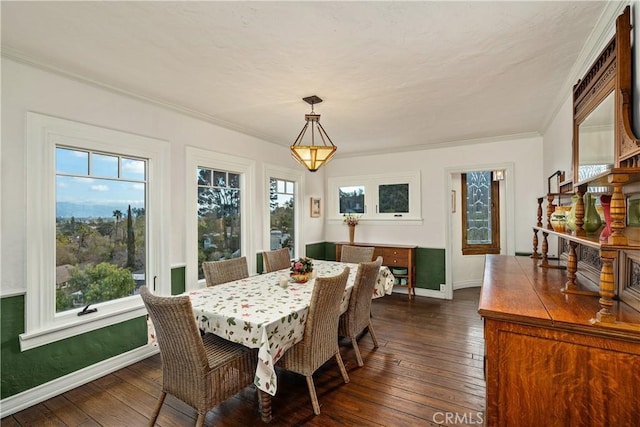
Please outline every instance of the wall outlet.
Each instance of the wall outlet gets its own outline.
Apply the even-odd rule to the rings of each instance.
[[[446,286],[445,284],[440,284],[440,292],[444,293],[445,292]]]

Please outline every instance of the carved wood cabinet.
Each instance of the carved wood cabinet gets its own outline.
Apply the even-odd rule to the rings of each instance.
[[[383,256],[383,265],[388,266],[391,270],[395,278],[399,280],[397,285],[406,286],[408,291],[408,296],[410,300],[415,296],[415,254],[417,246],[411,245],[378,244],[370,243],[358,243],[339,242],[335,244],[335,252],[336,260],[340,260],[342,248],[345,245],[375,247],[374,251],[373,260],[379,256]]]
[[[484,281],[478,310],[485,320],[485,374],[487,386],[487,406],[485,420],[487,426],[565,426],[570,425],[611,426],[636,425],[640,419],[640,331],[594,328],[588,320],[589,314],[598,309],[598,301],[591,296],[563,293],[562,288],[567,279],[567,271],[559,269],[541,270],[531,258],[489,255],[486,261]],[[613,308],[625,323],[640,323],[640,314],[624,303],[616,301]]]
[[[630,6],[616,20],[616,33],[584,76],[573,88],[574,124],[572,178],[570,185],[559,186],[568,192],[546,195],[546,226],[542,217],[544,197],[538,199],[538,222],[533,228],[533,256],[537,259],[538,233],[542,234],[542,249],[540,266],[545,269],[562,268],[567,270],[567,279],[561,291],[566,294],[581,294],[599,297],[599,309],[589,317],[595,327],[640,330],[640,323],[622,322],[613,308],[615,301],[619,299],[640,310],[640,227],[631,223],[627,194],[640,194],[640,141],[631,132],[631,81]],[[600,232],[590,236],[585,229],[585,207],[583,198],[586,192],[610,195],[610,235],[600,238]],[[554,231],[550,220],[556,200],[563,196],[575,196],[575,229],[570,231]],[[547,258],[549,235],[558,236],[566,249],[565,265],[552,265]]]
[[[479,310],[485,321],[487,403],[486,426],[559,426],[572,425],[607,426],[637,425],[640,417],[640,228],[629,223],[628,193],[640,193],[640,142],[630,132],[631,86],[630,7],[616,20],[616,34],[581,80],[573,88],[574,121],[572,179],[558,185],[558,190],[538,199],[537,223],[533,228],[533,257],[487,256]],[[587,231],[583,197],[586,192],[610,195],[611,234],[600,239],[599,231],[591,235]],[[554,230],[550,221],[556,205],[571,196],[575,197],[571,231]],[[608,105],[611,118],[610,138],[589,138],[590,121],[601,108]],[[564,251],[557,261],[548,258],[548,236],[557,236]],[[596,139],[607,144],[595,150],[589,145]],[[542,240],[538,255],[539,233]]]

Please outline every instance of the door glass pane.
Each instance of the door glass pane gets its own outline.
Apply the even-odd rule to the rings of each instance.
[[[466,183],[466,194],[467,244],[492,244],[492,232],[491,228],[492,222],[492,216],[491,183],[491,171],[467,172]]]
[[[346,213],[356,213],[363,214],[365,207],[364,203],[365,197],[365,186],[350,186],[348,187],[339,187],[339,213],[343,214]]]

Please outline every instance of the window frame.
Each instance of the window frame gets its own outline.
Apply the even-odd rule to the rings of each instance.
[[[240,185],[241,227],[241,237],[240,242],[241,256],[246,256],[249,272],[255,271],[255,258],[249,255],[255,253],[250,231],[253,230],[253,215],[242,214],[242,212],[253,212],[255,196],[255,161],[245,158],[190,146],[186,146],[185,151],[185,216],[185,252],[186,256],[185,275],[185,291],[193,290],[206,287],[206,279],[198,279],[198,228],[197,168],[202,167],[215,170],[237,173],[241,175]]]
[[[360,218],[361,222],[375,224],[379,222],[388,225],[394,224],[401,225],[412,225],[421,224],[423,220],[421,212],[422,203],[421,198],[421,182],[420,171],[406,171],[408,172],[373,175],[334,177],[328,178],[327,187],[327,210],[328,220],[333,223],[342,222],[344,216],[339,211],[339,188],[344,187],[363,186],[365,190],[365,211]],[[379,185],[409,184],[409,213],[382,213],[378,212]]]
[[[293,253],[294,259],[305,254],[302,243],[304,241],[303,232],[303,215],[304,211],[303,190],[305,186],[304,174],[300,170],[288,168],[270,164],[265,164],[264,169],[264,196],[265,216],[263,222],[265,224],[263,238],[263,251],[270,251],[270,214],[270,179],[275,178],[294,182],[294,227],[295,231]]]
[[[468,232],[467,219],[466,198],[467,192],[466,179],[467,173],[480,172],[488,172],[492,177],[492,171],[472,171],[461,173],[461,215],[462,255],[476,255],[497,254],[501,254],[500,241],[500,197],[499,199],[500,190],[499,181],[491,179],[491,237],[492,242],[489,244],[469,244],[467,241],[467,230]]]
[[[169,201],[166,176],[169,170],[169,144],[165,141],[31,112],[27,112],[25,159],[26,210],[25,219],[26,230],[25,277],[26,284],[25,309],[25,332],[20,335],[20,346],[23,351],[145,315],[146,311],[139,294],[93,305],[99,311],[83,316],[76,316],[81,309],[55,313],[56,227],[56,186],[55,150],[57,145],[147,159],[148,169],[147,214],[147,268],[148,282],[159,293],[170,292],[169,236],[163,231],[169,229]]]

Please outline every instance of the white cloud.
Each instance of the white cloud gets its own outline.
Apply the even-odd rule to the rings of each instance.
[[[91,190],[96,191],[109,191],[109,187],[106,185],[93,185],[92,187],[91,185]]]

